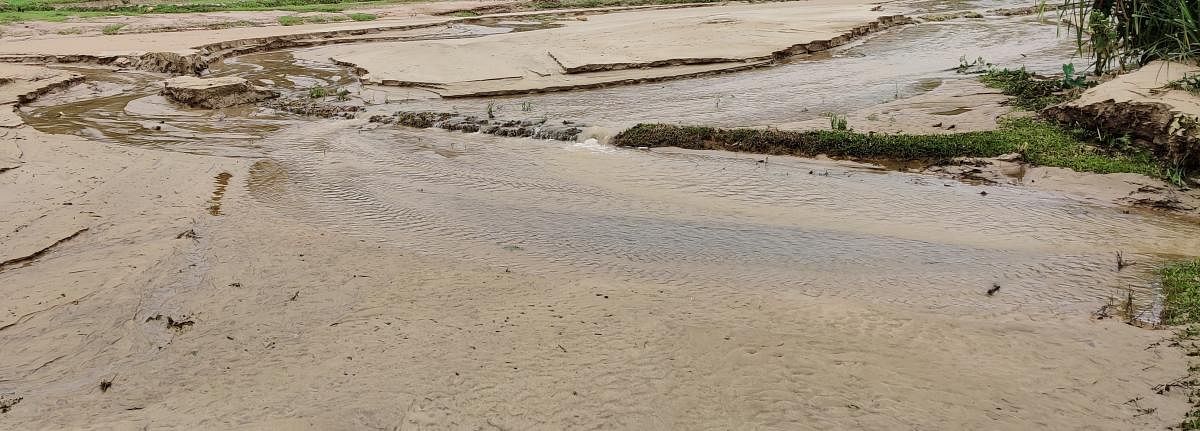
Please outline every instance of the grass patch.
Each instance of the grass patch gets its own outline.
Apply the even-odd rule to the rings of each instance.
[[[355,21],[372,21],[377,19],[378,17],[377,15],[368,13],[350,13],[346,15],[352,20]]]
[[[1171,262],[1159,270],[1162,284],[1162,291],[1165,298],[1162,318],[1164,323],[1175,325],[1187,323],[1200,323],[1200,259]]]
[[[287,26],[306,24],[316,24],[346,21],[352,19],[350,16],[344,15],[322,15],[300,16],[291,15],[289,16],[282,16],[277,19],[280,25]],[[363,14],[373,17],[375,15]]]
[[[1170,325],[1187,325],[1177,330],[1172,344],[1182,348],[1189,357],[1200,357],[1200,279],[1200,258],[1170,262],[1158,270],[1164,299],[1161,317],[1163,323]],[[1185,416],[1180,425],[1181,430],[1200,430],[1200,375],[1200,366],[1192,362],[1189,366],[1188,376],[1159,386],[1169,390],[1173,387],[1180,387],[1189,390],[1189,400],[1194,406]]]
[[[464,10],[462,11],[457,11],[450,14],[451,16],[456,17],[476,17],[481,15],[474,11]]]
[[[659,124],[641,124],[620,133],[614,139],[614,145],[632,147],[656,147],[671,146],[689,149],[720,150],[813,157],[819,155],[839,158],[872,161],[923,161],[929,163],[939,163],[958,157],[993,157],[1010,153],[1021,153],[1027,162],[1037,165],[1063,167],[1083,172],[1108,173],[1132,172],[1159,178],[1165,176],[1165,170],[1150,154],[1126,148],[1106,148],[1085,143],[1081,135],[1038,120],[1023,118],[1002,121],[999,130],[953,134],[926,135],[859,133],[847,130],[787,131],[760,129],[727,129]]]
[[[124,24],[111,24],[113,25],[108,25],[102,28],[101,32],[105,35],[113,35],[118,34],[121,29],[126,26]]]
[[[47,11],[0,11],[0,24],[31,21],[62,22],[72,18],[86,18],[108,16],[117,16],[126,14],[103,12],[87,12],[69,11],[49,10]]]

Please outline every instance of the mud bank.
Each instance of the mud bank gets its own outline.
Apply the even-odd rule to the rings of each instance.
[[[1134,72],[1122,75],[1087,90],[1078,99],[1045,109],[1041,114],[1060,123],[1074,125],[1115,137],[1127,136],[1131,142],[1181,166],[1191,168],[1200,167],[1200,97],[1187,91],[1167,88],[1169,83],[1200,72],[1200,67],[1176,63],[1154,62]]]
[[[187,106],[210,109],[216,109],[262,101],[278,97],[278,92],[249,84],[245,79],[234,77],[209,78],[207,79],[188,76],[183,76],[169,79],[163,83],[162,95],[173,101]]]
[[[531,32],[520,32],[477,39],[444,40],[335,46],[304,51],[302,58],[319,61],[331,60],[357,69],[365,81],[381,85],[422,87],[447,98],[511,94],[577,89],[685,77],[757,67],[791,56],[824,51],[870,33],[912,21],[907,18],[873,9],[871,2],[813,1],[613,13],[590,17],[585,21],[567,22],[563,27]]]

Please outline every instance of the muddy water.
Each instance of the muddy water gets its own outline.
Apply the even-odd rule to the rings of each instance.
[[[1200,250],[1200,228],[1191,224],[1082,204],[1062,197],[1018,188],[978,187],[933,178],[789,158],[773,158],[767,163],[724,153],[646,152],[591,145],[496,138],[447,132],[394,129],[360,130],[350,122],[287,129],[284,138],[292,145],[277,147],[251,170],[247,186],[265,205],[367,238],[397,243],[426,254],[468,259],[539,275],[610,276],[665,285],[737,285],[749,288],[788,288],[819,296],[830,295],[975,312],[1083,312],[1129,285],[1144,292],[1138,268],[1116,272],[1114,252],[1119,249],[1144,261]],[[1005,290],[1003,297],[991,298],[981,294],[996,282]]]
[[[596,144],[573,144],[388,127],[373,129],[362,120],[312,120],[259,108],[200,111],[175,107],[157,95],[155,75],[94,72],[92,83],[43,100],[25,111],[28,122],[45,131],[83,134],[100,140],[172,150],[259,158],[245,179],[234,178],[228,187],[247,187],[260,206],[366,240],[393,243],[423,254],[483,263],[526,273],[574,279],[604,277],[671,286],[742,286],[747,289],[786,289],[814,295],[916,305],[953,313],[1082,313],[1129,287],[1149,298],[1153,288],[1142,283],[1152,262],[1177,254],[1200,254],[1200,228],[1188,222],[1085,204],[1063,196],[1010,187],[979,187],[923,176],[793,158],[758,159],[732,154],[623,150]],[[502,115],[555,116],[605,125],[661,121],[741,126],[794,121],[911,95],[956,75],[950,70],[962,56],[1050,72],[1069,60],[1070,42],[1056,37],[1054,29],[1029,17],[928,23],[887,32],[825,58],[800,60],[777,67],[699,79],[498,100]],[[347,88],[365,104],[379,103],[346,70],[329,64],[298,64],[288,52],[241,56],[212,72],[246,77],[297,95],[314,86]],[[489,100],[411,100],[372,108],[381,112],[401,109],[482,110]],[[1117,272],[1115,251],[1147,263]],[[991,298],[982,293],[998,284],[1004,294]]]

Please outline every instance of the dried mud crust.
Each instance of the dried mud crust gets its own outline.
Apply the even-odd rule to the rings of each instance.
[[[812,23],[791,24],[769,16],[779,5],[722,9],[722,13],[676,12],[662,16],[676,27],[699,27],[680,30],[669,41],[660,43],[632,36],[629,42],[607,41],[604,45],[584,48],[585,41],[606,40],[633,32],[627,30],[647,25],[645,16],[598,18],[585,23],[548,30],[536,37],[574,40],[569,43],[540,46],[523,34],[512,34],[472,40],[426,41],[414,44],[364,45],[317,49],[304,54],[306,59],[332,62],[352,69],[365,81],[376,85],[424,88],[446,98],[492,96],[573,90],[687,78],[765,67],[795,56],[823,52],[869,34],[914,21],[902,15],[883,15],[841,6],[818,5],[813,7],[838,8],[827,12],[829,22],[814,18]],[[693,39],[715,38],[761,20],[769,24],[764,41],[758,36],[743,38],[715,47]],[[809,25],[816,26],[804,34],[817,34],[818,39],[795,41],[790,34]],[[422,60],[420,69],[396,63],[391,58],[398,55]],[[696,26],[686,26],[693,21],[702,23]],[[680,35],[696,33],[695,38]]]
[[[212,109],[217,109],[237,105],[257,102],[277,97],[279,93],[275,91],[251,85],[245,79],[236,77],[204,78],[199,78],[188,76],[181,76],[166,81],[161,94],[173,101],[192,107]]]

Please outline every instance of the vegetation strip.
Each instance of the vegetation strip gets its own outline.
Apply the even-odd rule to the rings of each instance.
[[[998,130],[952,134],[927,135],[860,133],[849,130],[785,131],[770,129],[729,129],[661,124],[640,124],[618,134],[613,141],[615,145],[629,147],[676,147],[701,150],[719,150],[813,157],[817,155],[867,161],[922,161],[935,164],[961,157],[993,157],[1011,153],[1020,153],[1024,160],[1035,165],[1064,167],[1079,171],[1102,173],[1133,172],[1161,178],[1165,171],[1151,155],[1122,148],[1109,150],[1085,144],[1073,134],[1046,122],[1030,119],[1003,120]]]
[[[1172,344],[1183,349],[1190,358],[1200,356],[1200,293],[1200,258],[1169,262],[1159,269],[1158,274],[1160,278],[1163,298],[1163,309],[1160,317],[1163,323],[1173,325],[1186,325],[1177,331]],[[1185,417],[1180,426],[1184,430],[1200,430],[1200,405],[1194,401],[1200,398],[1200,364],[1191,363],[1186,376],[1171,382],[1159,386],[1161,393],[1170,390],[1173,386],[1189,389],[1189,398],[1193,404],[1193,408]]]

